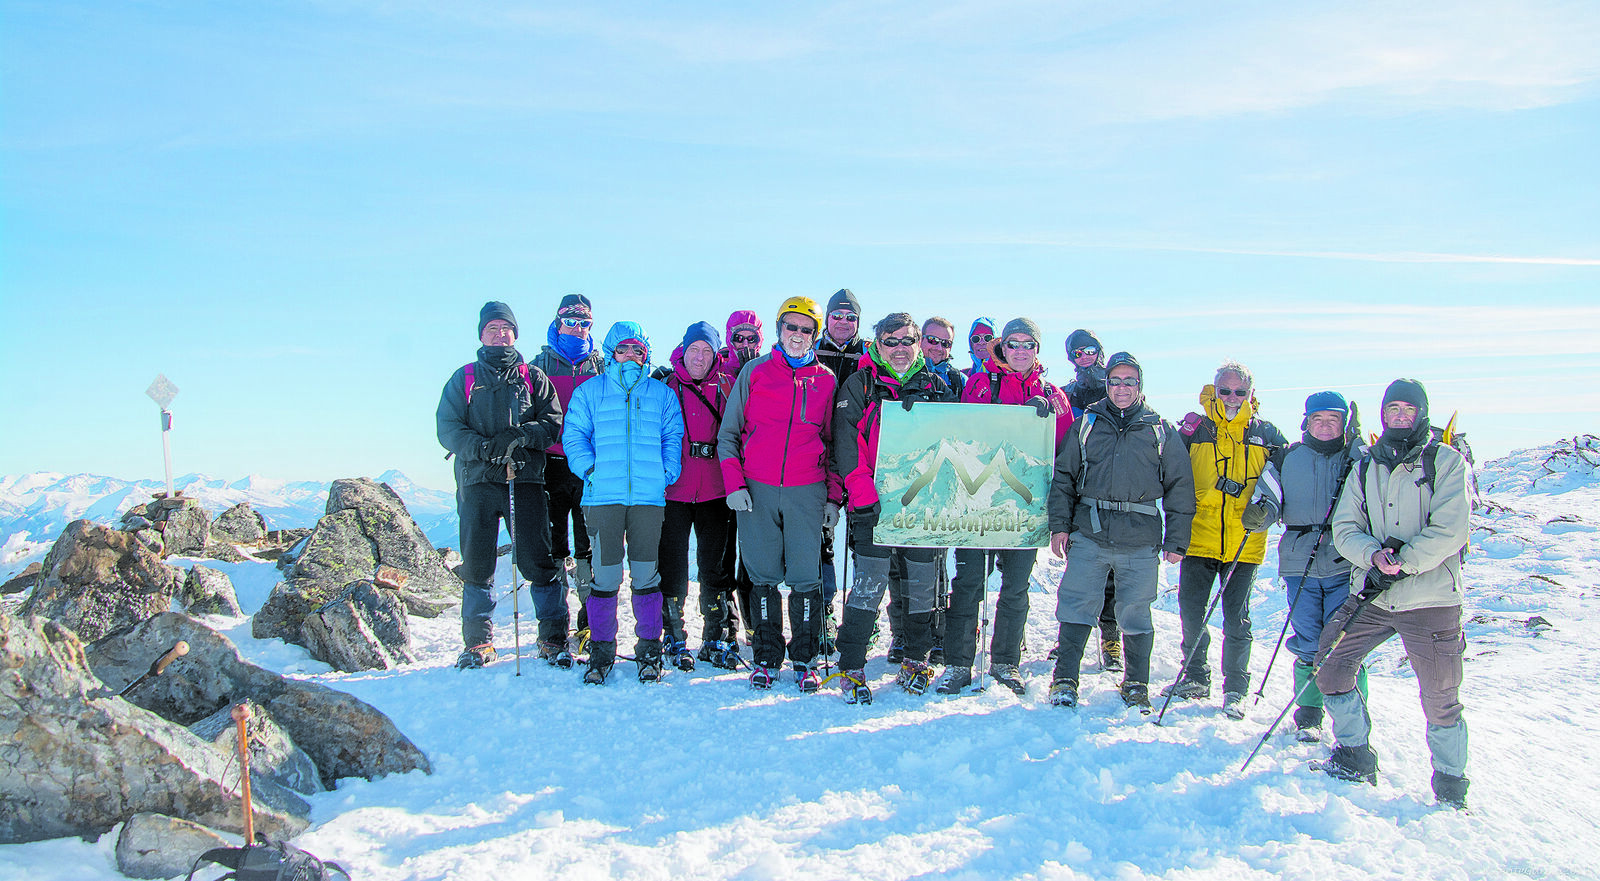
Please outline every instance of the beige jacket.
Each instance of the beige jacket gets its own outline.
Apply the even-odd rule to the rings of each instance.
[[[1347,482],[1331,520],[1332,539],[1338,552],[1353,563],[1351,593],[1360,592],[1374,555],[1391,536],[1405,542],[1398,555],[1404,577],[1378,596],[1373,605],[1392,612],[1463,604],[1460,568],[1469,538],[1470,503],[1467,490],[1467,466],[1461,454],[1446,444],[1436,444],[1437,452],[1416,450],[1392,470],[1374,460],[1366,464],[1366,480],[1358,479],[1359,469]],[[1436,472],[1433,490],[1419,484],[1424,475],[1422,456],[1436,456]]]

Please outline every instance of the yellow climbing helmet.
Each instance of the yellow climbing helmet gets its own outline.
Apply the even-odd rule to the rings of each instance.
[[[809,317],[813,320],[818,334],[824,329],[821,311],[816,301],[811,298],[803,296],[795,296],[785,300],[780,307],[778,314],[778,318],[780,322],[783,314],[791,312]]]

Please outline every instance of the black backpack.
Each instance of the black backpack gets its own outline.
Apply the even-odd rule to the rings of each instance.
[[[191,881],[202,863],[213,862],[233,870],[215,880],[236,879],[240,881],[330,881],[332,872],[350,881],[351,875],[339,864],[332,861],[324,861],[283,841],[272,841],[258,833],[257,843],[240,847],[213,848],[200,855],[193,864],[185,881]]]

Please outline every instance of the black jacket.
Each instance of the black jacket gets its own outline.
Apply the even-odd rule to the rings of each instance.
[[[513,426],[513,417],[528,441],[515,455],[517,482],[543,483],[546,456],[543,451],[561,437],[563,413],[552,382],[536,367],[527,367],[527,380],[523,380],[521,355],[513,350],[510,366],[502,370],[491,363],[492,353],[484,346],[473,366],[474,380],[470,403],[465,396],[465,366],[456,370],[443,389],[436,415],[438,442],[454,456],[457,487],[489,482],[506,483],[505,467],[485,460],[485,442]]]
[[[1125,415],[1118,414],[1107,399],[1092,404],[1081,419],[1094,418],[1091,425],[1075,423],[1055,461],[1055,470],[1048,497],[1048,513],[1051,533],[1079,533],[1100,545],[1117,549],[1155,548],[1165,552],[1184,553],[1189,537],[1196,504],[1191,464],[1179,432],[1142,401]],[[1160,506],[1165,520],[1146,512],[1099,510],[1100,531],[1095,532],[1089,499]]]

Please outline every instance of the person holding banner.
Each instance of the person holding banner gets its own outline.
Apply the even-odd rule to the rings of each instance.
[[[938,548],[890,548],[877,545],[872,534],[881,510],[874,480],[882,408],[899,402],[908,409],[916,402],[956,402],[956,393],[927,363],[919,347],[917,327],[911,315],[901,312],[888,315],[874,326],[874,339],[867,347],[860,368],[842,383],[833,414],[832,470],[842,479],[849,501],[848,544],[855,561],[854,579],[848,587],[838,640],[841,690],[846,703],[871,703],[872,694],[863,675],[868,643],[885,592],[904,597],[906,606],[899,635],[904,653],[896,683],[913,694],[923,694],[934,676],[926,660],[932,645],[932,620],[937,590],[938,558],[945,552]]]
[[[1142,389],[1142,368],[1132,355],[1120,351],[1107,361],[1107,398],[1091,405],[1057,457],[1048,502],[1052,553],[1067,560],[1058,592],[1059,649],[1049,691],[1053,706],[1077,706],[1082,655],[1103,606],[1108,575],[1113,576],[1118,619],[1123,631],[1124,676],[1119,694],[1127,706],[1150,712],[1148,687],[1153,637],[1151,606],[1157,598],[1160,561],[1179,563],[1186,551],[1196,507],[1191,463],[1179,432],[1147,405]]]
[[[1017,694],[1026,692],[1019,668],[1023,636],[1029,607],[1028,588],[1038,549],[1033,548],[992,550],[960,549],[956,551],[957,572],[952,582],[950,607],[946,614],[945,647],[947,666],[935,691],[941,694],[957,694],[971,684],[979,606],[983,602],[988,574],[988,554],[993,554],[1002,575],[1001,591],[996,604],[995,629],[990,648],[990,675]],[[1055,419],[1055,449],[1059,450],[1074,420],[1070,404],[1061,390],[1043,379],[1043,368],[1038,358],[1042,337],[1038,324],[1027,318],[1015,318],[1006,324],[1000,337],[993,341],[982,373],[970,375],[962,399],[966,403],[1025,405],[1033,407],[1041,418]]]
[[[750,679],[753,688],[771,689],[784,656],[781,583],[788,585],[791,634],[788,651],[801,692],[815,692],[822,684],[818,672],[822,615],[821,530],[837,524],[843,485],[827,465],[832,438],[832,413],[837,386],[834,374],[818,362],[814,342],[823,322],[821,312],[812,298],[797,296],[784,301],[778,313],[776,347],[744,366],[733,387],[716,440],[729,508],[737,512],[740,553],[753,581],[754,663]]]

